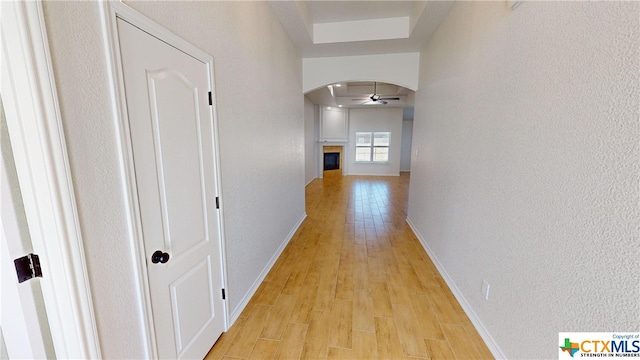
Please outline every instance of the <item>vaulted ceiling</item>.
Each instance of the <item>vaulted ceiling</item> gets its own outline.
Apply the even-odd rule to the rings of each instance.
[[[300,52],[303,58],[347,56],[419,52],[453,5],[453,1],[365,1],[361,0],[343,1],[269,1],[269,5]],[[383,106],[413,108],[413,91],[393,84],[377,83],[376,95],[386,98],[398,98],[398,100],[386,100],[387,103],[366,101],[374,92],[374,79],[360,79],[372,81],[336,84],[313,91],[306,96],[313,102],[320,105],[350,107]]]

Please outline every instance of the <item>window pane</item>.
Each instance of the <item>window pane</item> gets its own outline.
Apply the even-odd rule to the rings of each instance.
[[[367,147],[360,147],[356,148],[356,161],[371,161],[371,148]]]
[[[370,146],[371,144],[371,133],[369,132],[357,132],[356,135],[356,146]]]
[[[375,133],[374,134],[374,146],[389,146],[390,142],[390,133],[388,132],[377,132]]]
[[[374,162],[388,162],[389,148],[385,147],[381,147],[383,148],[374,148],[373,159]]]

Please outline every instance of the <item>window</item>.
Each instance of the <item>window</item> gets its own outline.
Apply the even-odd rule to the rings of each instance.
[[[356,162],[389,162],[389,152],[391,132],[356,132]]]

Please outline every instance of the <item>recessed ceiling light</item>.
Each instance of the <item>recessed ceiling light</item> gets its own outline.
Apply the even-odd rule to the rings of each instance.
[[[335,84],[336,87],[341,87],[341,84]]]
[[[344,105],[338,105],[338,107],[342,107]]]

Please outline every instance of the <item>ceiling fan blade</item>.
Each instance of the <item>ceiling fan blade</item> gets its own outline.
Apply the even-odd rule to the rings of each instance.
[[[395,97],[391,98],[381,98],[378,100],[400,100],[400,98],[398,97]]]
[[[388,104],[388,102],[383,100],[380,100],[376,101],[384,105]]]

